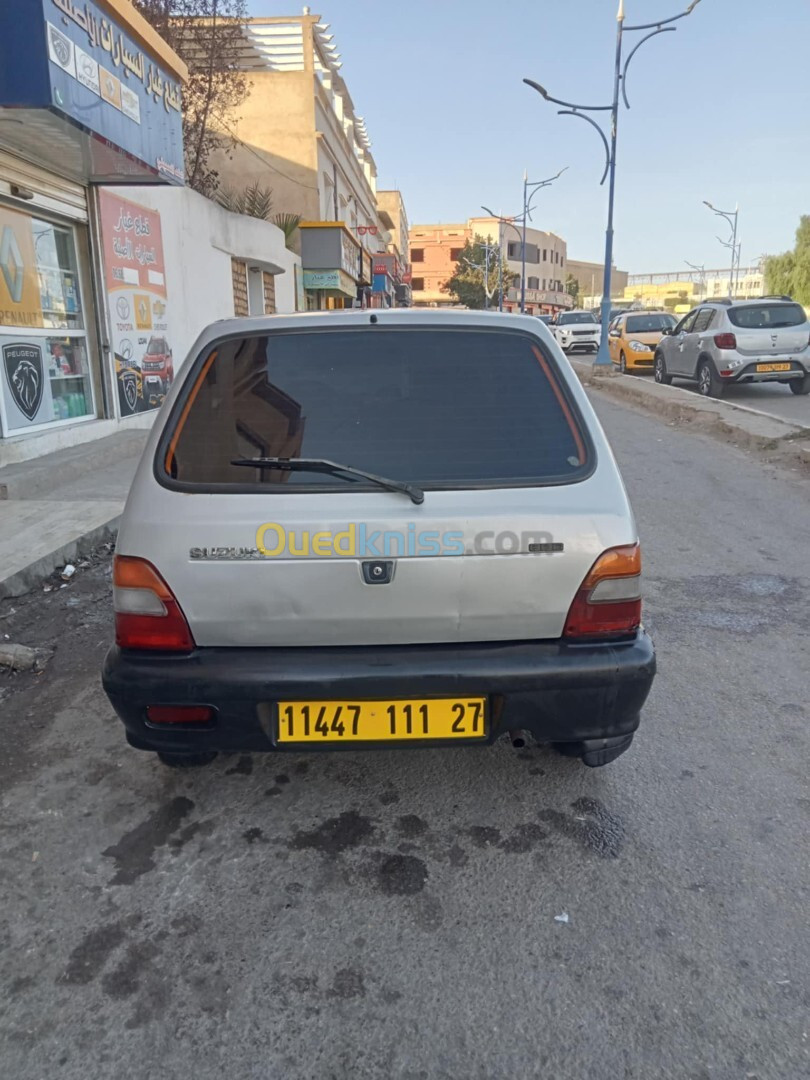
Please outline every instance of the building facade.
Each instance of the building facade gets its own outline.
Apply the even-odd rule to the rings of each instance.
[[[383,283],[386,290],[393,289],[394,306],[412,306],[411,271],[409,260],[409,223],[402,194],[397,190],[378,190],[377,195],[377,204],[379,217],[383,227],[388,233],[387,252],[395,258],[377,258],[375,262],[390,278],[389,283]],[[375,267],[375,281],[378,274]]]
[[[300,16],[249,19],[243,24],[238,66],[247,76],[248,96],[231,117],[221,120],[226,134],[236,140],[234,146],[211,157],[223,186],[238,190],[255,182],[272,190],[275,212],[298,214],[309,227],[340,222],[355,240],[359,259],[351,272],[342,263],[329,269],[342,272],[331,275],[329,289],[317,288],[323,278],[310,276],[304,287],[309,308],[344,306],[370,302],[373,283],[371,260],[360,258],[360,248],[370,257],[387,249],[377,209],[377,169],[363,118],[358,116],[346,84],[340,73],[341,61],[328,26],[306,8]],[[322,245],[309,239],[306,250],[321,250]],[[325,269],[307,265],[307,256],[302,252],[304,271]],[[320,237],[328,248],[331,230]]]
[[[186,67],[131,5],[90,0],[78,5],[59,0],[0,5],[0,40],[4,58],[0,68],[0,464],[19,461],[112,432],[123,417],[116,385],[120,367],[111,349],[102,260],[100,186],[106,184],[183,185],[181,86],[187,75]],[[136,295],[141,324],[154,319],[153,298],[162,311],[165,277],[152,219],[136,213],[110,223],[122,251],[132,252],[127,316],[134,323],[130,300]]]
[[[411,288],[414,306],[429,307],[457,307],[457,303],[445,290],[445,284],[453,274],[455,266],[467,241],[473,236],[467,222],[456,224],[412,225],[410,233]]]
[[[573,306],[573,301],[565,290],[565,280],[568,269],[566,242],[556,234],[532,228],[526,228],[526,259],[525,310],[527,314],[550,314]],[[502,224],[497,218],[489,217],[469,218],[468,225],[472,234],[482,236],[500,247],[509,269],[511,278],[504,294],[504,311],[519,311],[521,298],[522,250],[522,235],[519,227]]]
[[[723,269],[705,269],[630,275],[624,293],[624,299],[640,307],[665,309],[677,313],[686,312],[701,301],[727,297],[731,294],[729,268]],[[741,268],[734,282],[733,295],[735,299],[751,299],[764,295],[765,285],[763,268],[759,263],[746,268]]]
[[[445,290],[446,283],[452,275],[467,241],[479,236],[501,250],[508,271],[503,282],[503,308],[507,311],[519,311],[521,301],[522,237],[517,227],[506,226],[493,217],[474,217],[461,224],[433,225],[413,225],[410,235],[411,283],[414,306],[455,307],[457,302]],[[526,229],[526,265],[525,310],[528,314],[552,313],[573,306],[573,301],[564,288],[567,260],[566,242],[555,234],[535,229]]]
[[[576,280],[579,287],[578,298],[578,305],[589,307],[598,306],[601,300],[604,266],[603,262],[591,262],[569,259],[567,265],[566,276],[570,275]],[[611,272],[611,297],[622,298],[628,282],[628,273],[612,265]]]

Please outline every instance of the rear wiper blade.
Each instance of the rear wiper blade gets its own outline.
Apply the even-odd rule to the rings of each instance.
[[[417,486],[325,459],[309,458],[290,458],[257,456],[233,459],[230,463],[235,466],[276,468],[281,470],[320,472],[338,475],[342,474],[363,479],[392,491],[398,491],[408,495],[414,504],[422,504],[424,500],[424,492]]]

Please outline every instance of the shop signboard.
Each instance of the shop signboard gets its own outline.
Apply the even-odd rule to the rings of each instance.
[[[44,340],[35,338],[27,339],[22,335],[4,336],[0,337],[0,352],[2,356],[2,370],[4,429],[13,432],[53,419],[53,406],[43,353]]]
[[[109,190],[100,190],[99,197],[103,262],[113,360],[113,375],[117,388],[120,415],[124,417],[160,406],[174,377],[169,297],[166,281],[160,215]]]
[[[177,78],[135,41],[125,22],[125,7],[115,17],[96,0],[27,0],[23,3],[0,2],[0,38],[9,56],[0,73],[0,105],[9,107],[25,126],[27,116],[38,124],[37,157],[61,172],[77,174],[78,179],[101,181],[122,178],[183,183],[181,92]],[[24,151],[29,132],[5,125],[4,143]]]
[[[37,275],[35,250],[30,216],[0,206],[0,325],[40,327],[44,324],[39,284]]]
[[[355,296],[356,288],[353,278],[344,271],[339,269],[325,270],[303,270],[303,280],[304,288],[311,290],[337,291],[349,296]]]
[[[361,273],[361,249],[358,243],[345,228],[343,223],[303,222],[300,226],[302,253],[302,263],[305,271],[330,271],[339,269],[357,283]],[[317,287],[306,285],[310,288]]]
[[[359,278],[361,271],[360,254],[361,250],[360,246],[348,232],[342,229],[340,230],[341,243],[341,268],[352,277],[355,281]]]

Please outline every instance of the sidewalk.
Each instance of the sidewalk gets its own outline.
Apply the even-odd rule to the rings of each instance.
[[[0,469],[0,598],[21,595],[56,568],[80,557],[99,543],[114,536],[134,472],[148,434],[146,430],[132,430]]]

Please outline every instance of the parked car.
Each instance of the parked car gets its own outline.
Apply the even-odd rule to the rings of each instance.
[[[539,314],[535,316],[545,324],[549,325],[552,323],[554,316],[549,314]]]
[[[573,310],[558,313],[552,324],[556,340],[564,352],[573,352],[577,350],[588,351],[597,351],[601,340],[601,328],[597,316],[594,312],[582,310]]]
[[[608,338],[608,347],[611,360],[617,365],[622,373],[644,371],[653,372],[655,350],[665,331],[670,330],[676,325],[677,319],[668,312],[625,312],[616,317],[610,324]]]
[[[803,308],[788,297],[766,297],[756,300],[739,301],[719,300],[707,302],[692,310],[659,342],[655,354],[655,379],[661,383],[671,383],[674,377],[697,381],[699,392],[705,396],[720,397],[726,386],[741,383],[778,382],[787,384],[794,394],[810,394],[810,323]]]
[[[144,382],[144,389],[147,397],[166,394],[174,379],[172,351],[166,338],[161,336],[151,336],[141,363]]]
[[[221,751],[290,751],[490,743],[507,732],[519,746],[527,733],[597,767],[628,749],[654,676],[655,651],[641,624],[640,541],[619,471],[584,391],[547,329],[534,318],[496,313],[393,309],[222,321],[200,336],[152,429],[120,523],[114,565],[115,642],[104,663],[103,684],[133,747],[156,752],[169,765],[202,764]]]

